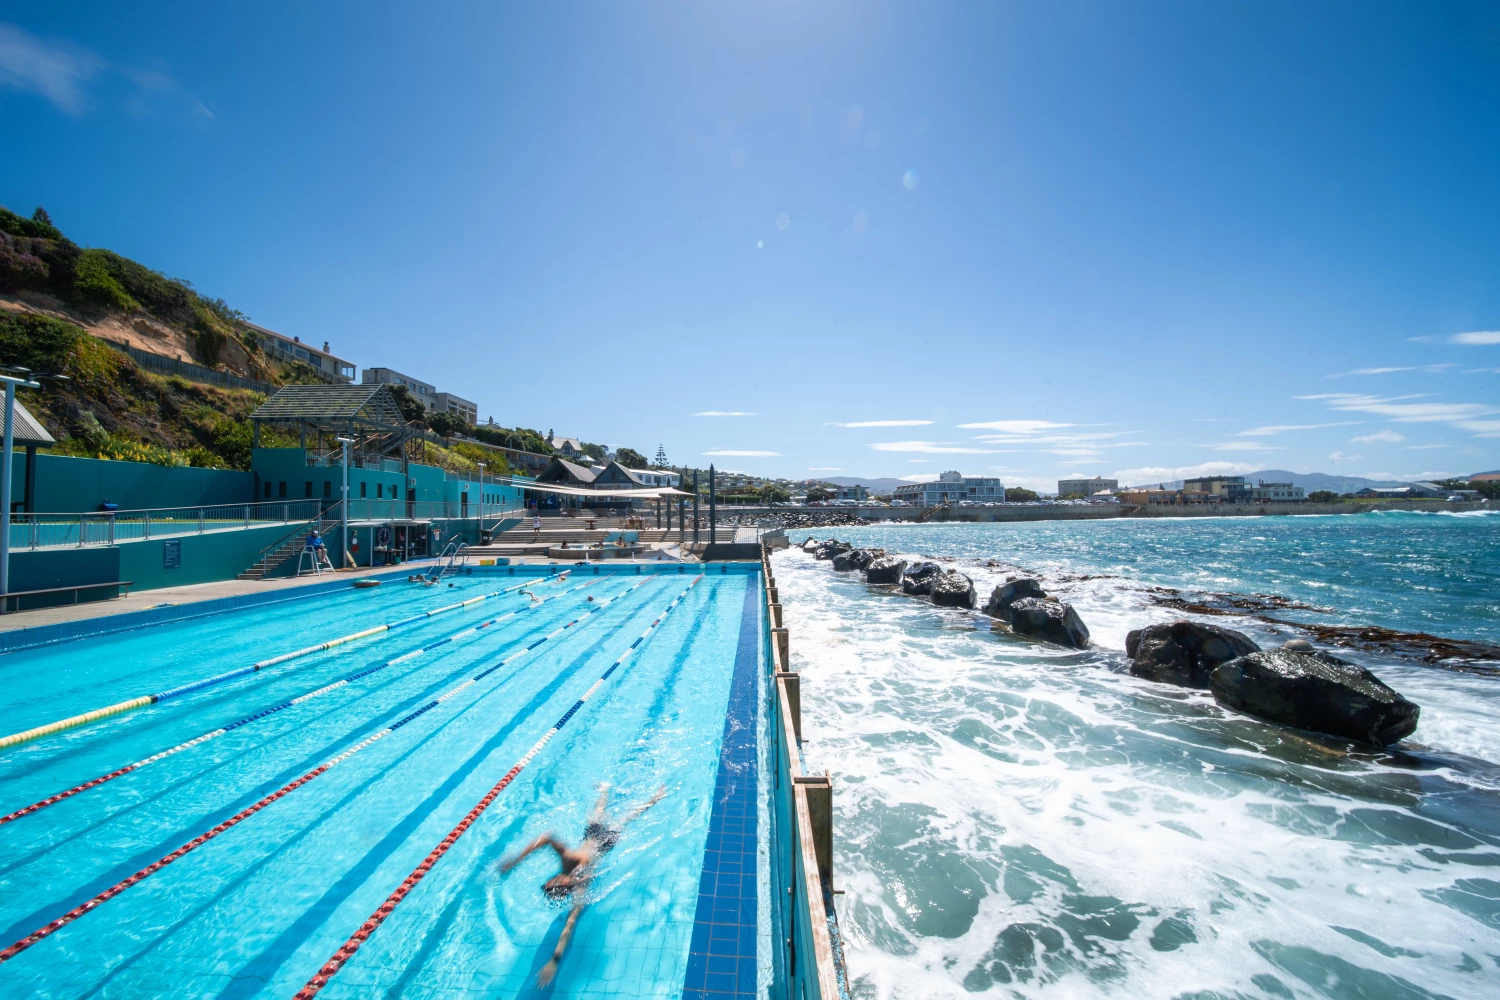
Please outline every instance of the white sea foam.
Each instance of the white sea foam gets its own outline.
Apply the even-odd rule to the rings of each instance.
[[[1470,997],[1500,993],[1500,798],[1483,766],[1431,757],[1414,770],[1350,756],[1310,738],[1223,711],[1205,694],[1147,683],[1123,673],[1124,632],[1178,613],[1149,603],[1150,584],[1078,573],[1063,560],[1029,559],[1089,622],[1097,651],[1062,651],[991,632],[983,615],[939,609],[859,582],[795,550],[776,556],[776,570],[802,687],[808,767],[834,773],[841,919],[857,995],[883,998],[954,997],[978,991],[1020,997],[1244,997]],[[1493,704],[1494,681],[1416,666],[1382,668],[1424,705],[1422,743],[1500,760],[1495,715],[1471,706]],[[983,590],[1004,577],[1009,568],[972,558],[957,561]]]

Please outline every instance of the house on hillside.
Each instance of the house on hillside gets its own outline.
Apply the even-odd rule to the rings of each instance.
[[[325,341],[321,350],[301,342],[298,336],[289,337],[259,325],[246,322],[247,326],[257,335],[260,347],[272,356],[289,361],[299,361],[311,366],[324,381],[332,383],[349,383],[353,381],[356,369],[354,363],[331,354],[329,342]]]
[[[571,461],[577,461],[586,457],[581,441],[577,438],[557,436],[549,436],[547,443],[558,454]]]

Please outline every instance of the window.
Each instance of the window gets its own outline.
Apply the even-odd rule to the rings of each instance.
[[[377,482],[376,487],[376,498],[381,499],[383,495],[383,484]]]
[[[331,481],[325,480],[323,495],[326,499],[331,497]]]
[[[287,495],[287,484],[284,480],[278,483],[278,492],[279,498],[285,499]]]
[[[367,494],[367,482],[361,481],[359,485],[359,491],[360,498],[366,498]]]
[[[313,483],[310,481],[305,481],[305,498],[312,498],[313,494]]]
[[[272,485],[271,481],[265,481],[264,495],[265,499],[271,499],[272,495]]]

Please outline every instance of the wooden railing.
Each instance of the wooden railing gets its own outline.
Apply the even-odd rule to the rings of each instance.
[[[790,640],[769,558],[769,547],[762,547],[767,622],[768,663],[771,671],[770,735],[773,766],[772,791],[773,822],[772,873],[773,910],[779,908],[779,919],[773,916],[773,938],[782,949],[774,961],[775,976],[785,987],[777,993],[793,1000],[848,1000],[847,979],[834,904],[832,817],[832,788],[830,776],[805,774],[802,751],[800,674],[790,670]]]

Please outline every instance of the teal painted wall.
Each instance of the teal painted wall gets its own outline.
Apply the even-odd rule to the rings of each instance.
[[[341,499],[342,466],[307,466],[305,450],[298,448],[257,448],[252,455],[252,472],[257,478],[257,498],[262,502],[305,500],[309,497],[333,503]],[[350,467],[349,471],[351,518],[390,516],[391,512],[381,502],[406,500],[407,479],[400,472]],[[481,492],[478,482],[455,475],[452,479],[443,469],[414,463],[409,465],[408,474],[418,502],[459,502],[466,484],[471,504],[479,504]],[[521,490],[487,483],[481,490],[491,504],[505,503],[512,510],[522,505]]]
[[[36,511],[44,513],[67,513],[97,511],[104,500],[118,504],[121,510],[240,504],[252,501],[254,475],[240,471],[161,466],[142,463],[59,456],[38,452],[36,460]],[[11,501],[24,500],[25,455],[21,450],[13,455]]]
[[[133,580],[135,591],[232,579],[250,567],[263,549],[291,533],[295,525],[274,524],[263,527],[181,536],[175,539],[154,539],[125,543],[118,545],[120,579]],[[180,565],[172,570],[164,567],[165,544],[170,541],[180,541]]]
[[[87,547],[89,548],[12,552],[9,584],[11,592],[117,581],[130,578],[119,576],[120,549],[108,547]],[[20,610],[74,603],[73,593],[18,598]],[[117,597],[118,588],[109,588],[81,594],[80,602]],[[16,601],[9,605],[15,610]]]

